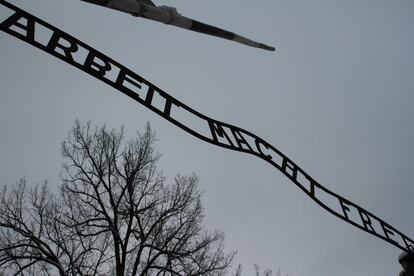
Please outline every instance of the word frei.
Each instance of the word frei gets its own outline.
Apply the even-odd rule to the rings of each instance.
[[[112,59],[70,35],[5,1],[0,0],[0,3],[7,13],[6,18],[1,18],[0,29],[5,32],[46,52],[93,76],[120,91],[190,134],[206,142],[225,148],[254,155],[266,161],[281,172],[320,206],[337,217],[407,252],[414,252],[414,241],[370,212],[322,186],[283,153],[264,140],[250,132],[238,127],[212,119],[194,110],[145,79]]]

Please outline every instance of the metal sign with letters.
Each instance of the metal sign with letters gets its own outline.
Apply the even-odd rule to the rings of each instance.
[[[269,143],[252,133],[241,128],[208,117],[191,108],[145,79],[117,62],[72,36],[3,0],[0,0],[0,7],[9,12],[8,17],[0,22],[1,30],[58,58],[106,83],[190,134],[204,141],[224,148],[247,153],[263,159],[281,172],[321,207],[342,220],[407,252],[414,252],[414,241],[404,234],[370,212],[321,185],[288,157]],[[42,37],[38,36],[37,30],[42,29]],[[78,53],[87,53],[86,57]],[[161,106],[154,102],[163,102]],[[48,35],[44,35],[45,31]]]

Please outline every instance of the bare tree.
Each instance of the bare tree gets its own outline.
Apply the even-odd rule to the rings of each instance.
[[[224,275],[231,263],[235,253],[225,253],[223,248],[224,236],[220,231],[208,232],[202,228],[203,210],[200,198],[201,194],[197,186],[199,179],[195,176],[177,176],[171,185],[167,185],[165,179],[155,166],[160,156],[154,150],[153,145],[155,140],[154,133],[148,125],[144,133],[133,140],[125,141],[124,131],[109,130],[105,127],[95,128],[89,123],[83,126],[76,121],[66,140],[62,143],[61,150],[64,161],[60,193],[57,197],[49,191],[46,184],[29,190],[26,187],[26,180],[21,180],[10,192],[4,187],[0,205],[0,273],[39,275],[145,275]]]
[[[267,276],[272,276],[274,275],[272,270],[268,268],[263,270],[261,274],[260,270],[261,270],[259,266],[256,264],[254,264],[253,267],[254,271],[254,275],[257,276],[262,276],[260,275]],[[239,264],[238,270],[237,268],[235,276],[241,276],[241,267]],[[276,276],[282,276],[282,273],[280,268],[279,268],[276,274]],[[289,274],[286,274],[286,276],[289,276]]]
[[[21,275],[24,271],[30,275],[51,275],[53,270],[61,275],[66,275],[65,266],[70,269],[70,265],[66,261],[69,255],[74,253],[65,251],[65,248],[72,242],[71,238],[71,229],[62,228],[58,222],[60,215],[60,210],[58,202],[47,188],[47,183],[44,183],[41,187],[37,186],[27,191],[26,179],[21,179],[9,192],[5,186],[2,191],[0,206],[0,268],[1,273],[15,273],[12,275]],[[69,237],[63,239],[59,237]]]
[[[255,276],[259,276],[261,275],[260,272],[260,267],[256,264],[254,264],[253,269],[254,267],[255,275]],[[268,269],[266,269],[263,271],[263,275],[266,276],[273,276],[272,270]]]

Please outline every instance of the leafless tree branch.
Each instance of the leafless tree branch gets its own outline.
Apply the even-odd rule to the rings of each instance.
[[[172,184],[168,185],[156,165],[160,156],[154,149],[155,135],[148,124],[143,134],[138,133],[138,138],[126,141],[124,130],[109,130],[105,127],[92,127],[90,123],[82,126],[77,120],[60,148],[64,160],[60,192],[58,196],[50,192],[46,183],[28,191],[25,178],[10,190],[4,187],[0,204],[0,273],[5,272],[17,274],[24,272],[31,275],[117,275],[224,275],[233,260],[234,252],[224,253],[224,234],[218,231],[208,232],[202,227],[203,211],[197,177],[193,175],[189,176],[177,176]]]

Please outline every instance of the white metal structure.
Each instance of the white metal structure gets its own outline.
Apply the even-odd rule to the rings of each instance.
[[[275,51],[275,48],[252,40],[229,31],[200,22],[183,16],[177,12],[177,11],[174,7],[162,6],[157,6],[150,0],[80,0],[83,1],[128,13],[134,16],[141,17],[186,29],[214,36],[241,43],[245,45],[270,51]]]

